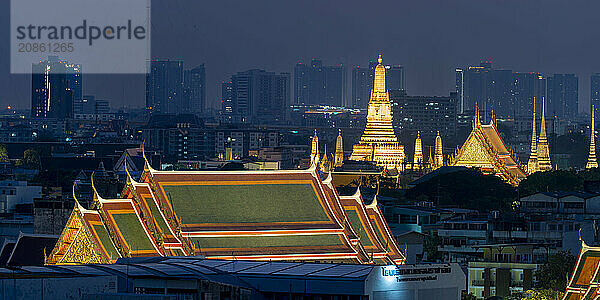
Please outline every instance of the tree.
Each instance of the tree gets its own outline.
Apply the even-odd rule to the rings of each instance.
[[[485,175],[476,169],[470,168],[463,170],[444,174],[440,174],[424,182],[420,183],[406,192],[406,199],[414,201],[418,199],[433,202],[442,206],[451,206],[482,211],[496,210],[497,209],[510,210],[511,203],[517,199],[517,194],[515,188],[505,182],[497,176],[491,175]]]
[[[506,298],[508,300],[558,300],[562,299],[564,292],[550,289],[533,289],[520,293],[514,294]]]
[[[439,236],[435,236],[429,235],[423,241],[423,250],[427,255],[427,261],[434,262],[440,260],[442,257],[442,252],[438,251],[438,246],[441,245],[442,240]]]
[[[40,167],[40,156],[38,151],[34,149],[28,149],[24,151],[24,153],[23,158],[18,161],[16,165],[32,169],[39,169]]]
[[[0,144],[0,162],[5,162],[9,160],[9,158],[7,150],[5,146],[5,145]]]
[[[576,257],[567,251],[560,251],[549,256],[548,261],[539,268],[536,272],[536,276],[539,288],[563,292],[566,288],[567,282],[567,274],[573,271],[576,261]]]
[[[583,190],[583,184],[584,182],[583,173],[580,174],[573,170],[566,171],[562,170],[554,170],[556,171],[537,172],[528,176],[525,180],[521,181],[519,185],[519,191],[521,192],[521,196],[525,196],[541,192],[572,191],[578,191]]]

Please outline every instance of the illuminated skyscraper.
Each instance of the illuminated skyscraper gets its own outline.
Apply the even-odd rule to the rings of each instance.
[[[196,113],[203,112],[205,108],[206,102],[206,82],[205,67],[203,63],[189,70],[185,70],[185,76],[184,80],[186,93],[189,98],[189,107],[190,111]]]
[[[341,106],[346,105],[346,98],[347,80],[346,69],[343,65],[333,66],[324,66],[321,60],[312,58],[310,66],[300,62],[294,66],[294,100],[295,104],[312,105],[322,105]]]
[[[263,124],[278,123],[284,121],[286,117],[286,110],[289,104],[290,98],[290,73],[285,73],[277,74],[263,70],[255,69],[241,72],[232,76],[230,81],[222,85],[222,112],[224,121],[231,123],[259,123]]]
[[[352,70],[352,83],[352,107],[357,108],[365,109],[368,107],[368,103],[370,95],[370,90],[372,87],[370,76],[369,78],[370,70],[367,68],[362,68],[356,65]]]
[[[61,60],[56,56],[50,56],[48,60],[32,65],[32,81],[31,116],[41,118],[68,118],[73,117],[73,109],[76,98],[79,103],[82,96],[81,73],[81,65],[73,64]]]
[[[578,115],[578,78],[573,74],[555,74],[552,76],[548,77],[547,82],[548,106],[548,115],[558,117],[559,119],[572,120]]]
[[[183,61],[179,60],[170,60],[160,61],[151,61],[149,67],[149,71],[146,76],[146,108],[149,113],[177,113],[189,111],[189,98],[184,97],[184,80]]]

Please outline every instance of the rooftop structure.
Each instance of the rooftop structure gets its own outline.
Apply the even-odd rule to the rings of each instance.
[[[85,209],[77,203],[54,249],[47,258],[47,264],[111,263],[122,257],[169,256],[202,256],[213,259],[277,260],[336,262],[367,264],[403,264],[404,256],[395,242],[375,200],[370,205],[365,205],[359,191],[352,197],[340,197],[332,183],[331,175],[322,179],[315,163],[307,170],[247,171],[155,171],[146,160],[144,170],[138,182],[129,175],[120,199],[103,199],[94,188],[93,209]],[[357,209],[359,218],[351,217],[347,211]]]
[[[462,166],[479,168],[483,173],[496,175],[513,185],[517,185],[520,181],[526,177],[526,173],[512,152],[505,145],[496,127],[494,117],[489,124],[483,124],[482,125],[477,108],[475,117],[472,123],[472,131],[461,148],[457,149],[453,157],[451,157],[449,165],[454,166]],[[540,146],[538,144],[538,152]]]

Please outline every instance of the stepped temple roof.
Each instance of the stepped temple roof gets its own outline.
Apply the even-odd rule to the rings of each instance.
[[[103,199],[95,190],[92,209],[85,209],[77,203],[54,249],[46,259],[46,264],[113,263],[120,257],[169,256],[201,256],[212,259],[323,261],[371,264],[402,264],[404,259],[376,203],[365,205],[359,191],[352,197],[341,197],[332,184],[330,174],[323,180],[314,163],[308,170],[248,171],[154,171],[147,162],[139,182],[129,176],[122,194],[123,199]]]
[[[473,129],[462,147],[458,149],[450,160],[450,166],[462,166],[479,168],[483,173],[496,175],[502,178],[510,184],[515,185],[527,176],[525,171],[511,151],[507,148],[499,134],[493,119],[489,124],[481,124],[478,113],[477,112],[473,122]]]

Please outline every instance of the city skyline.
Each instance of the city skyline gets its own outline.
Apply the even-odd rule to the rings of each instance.
[[[423,95],[445,95],[454,88],[454,69],[458,66],[477,64],[481,59],[490,58],[497,67],[522,72],[537,72],[547,75],[558,73],[574,73],[580,78],[579,91],[579,111],[588,111],[590,92],[590,75],[600,70],[600,65],[595,61],[593,29],[584,24],[593,17],[594,5],[574,7],[554,1],[521,5],[503,5],[472,3],[385,3],[379,5],[381,25],[358,21],[355,25],[353,18],[360,18],[367,5],[351,2],[342,7],[331,4],[323,5],[318,12],[307,17],[307,8],[297,3],[241,3],[233,8],[215,3],[202,4],[175,2],[169,5],[155,1],[153,5],[153,36],[162,43],[153,45],[152,57],[182,59],[189,65],[205,64],[207,71],[207,106],[217,107],[221,82],[237,72],[259,67],[271,72],[292,72],[292,66],[300,59],[307,62],[312,58],[319,58],[331,65],[342,63],[349,69],[355,65],[366,66],[369,60],[381,53],[386,60],[406,66],[406,84],[409,93]],[[125,106],[142,107],[144,102],[144,76],[124,75],[105,76],[84,74],[84,93],[110,100],[113,107]],[[23,75],[8,75],[9,59],[5,55],[0,61],[0,78],[10,85],[0,93],[0,106],[11,105],[23,109],[28,107],[30,96],[25,88],[30,87],[30,78]],[[568,19],[560,25],[544,20],[562,17],[566,8],[578,13],[578,18]],[[259,23],[251,22],[250,16],[261,15],[267,4],[272,13]],[[431,25],[409,26],[430,12]],[[235,20],[232,24],[221,26],[223,14]],[[176,24],[170,21],[174,16],[182,20]],[[8,13],[7,4],[2,4],[3,13]],[[513,20],[510,24],[504,16],[509,14]],[[336,15],[336,24],[327,18]],[[182,33],[175,36],[171,35],[174,29]],[[245,47],[231,47],[232,43],[241,44]],[[471,22],[479,22],[479,26],[470,26]],[[0,51],[8,50],[5,45],[1,45]],[[557,35],[561,37],[561,43],[556,42]],[[0,36],[7,36],[7,32],[0,32]],[[504,41],[511,40],[514,47]],[[279,36],[275,40],[268,36]]]

